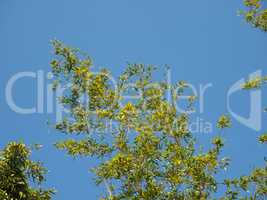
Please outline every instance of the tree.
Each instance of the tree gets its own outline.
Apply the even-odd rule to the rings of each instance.
[[[247,22],[248,22],[255,27],[260,29],[266,32],[267,30],[267,8],[264,8],[264,1],[262,0],[245,0],[244,3],[245,5],[248,9],[245,11],[240,12],[244,15],[244,16]]]
[[[70,111],[61,122],[56,124],[56,129],[66,134],[69,138],[56,144],[57,148],[65,150],[72,156],[91,156],[99,159],[100,164],[92,170],[97,178],[97,184],[106,183],[109,194],[104,198],[113,200],[122,199],[142,199],[149,200],[153,199],[202,200],[213,198],[219,188],[225,188],[225,195],[220,199],[263,199],[267,194],[267,168],[256,169],[251,175],[231,180],[217,180],[215,175],[229,165],[228,158],[223,158],[220,154],[224,144],[223,140],[219,135],[212,139],[210,149],[204,152],[197,148],[195,144],[196,139],[189,129],[190,115],[188,114],[193,108],[195,97],[189,97],[187,104],[187,112],[179,113],[175,105],[187,88],[187,84],[183,80],[174,85],[164,81],[157,81],[153,79],[154,66],[147,66],[140,64],[129,64],[125,72],[118,78],[117,82],[110,78],[111,76],[107,69],[103,69],[100,73],[92,73],[92,62],[90,58],[81,56],[79,51],[66,46],[58,41],[53,41],[56,57],[51,63],[55,81],[55,87],[65,87],[65,93],[60,98],[60,103]],[[217,128],[222,129],[229,128],[231,124],[230,119],[226,116],[222,116],[218,121]],[[127,100],[124,96],[128,94],[138,95],[138,99]],[[112,128],[106,125],[112,123]],[[251,188],[251,193],[245,192]],[[79,141],[75,135],[79,135]]]
[[[33,188],[30,183],[36,183],[39,187],[43,181],[44,183],[44,174],[46,173],[46,169],[42,166],[40,162],[34,162],[29,159],[30,155],[30,149],[26,147],[23,143],[18,143],[12,142],[7,145],[0,153],[0,199],[3,200],[50,200],[54,190],[47,190],[40,188]]]

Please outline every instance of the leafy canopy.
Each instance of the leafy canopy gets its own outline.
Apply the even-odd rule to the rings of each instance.
[[[66,150],[71,156],[90,156],[98,158],[100,163],[92,170],[95,174],[97,184],[106,183],[109,194],[103,198],[115,200],[122,199],[129,200],[150,199],[179,200],[202,200],[214,198],[219,189],[225,191],[225,195],[220,199],[257,199],[264,198],[267,193],[267,186],[266,181],[267,173],[266,168],[259,168],[254,170],[251,175],[229,180],[216,180],[216,174],[229,165],[228,159],[221,156],[221,150],[224,145],[223,140],[219,135],[212,139],[210,149],[205,152],[198,149],[195,144],[195,138],[188,128],[190,117],[187,112],[183,113],[178,112],[175,105],[187,88],[187,84],[182,81],[172,85],[163,81],[153,81],[153,73],[156,67],[139,64],[130,64],[116,81],[112,81],[111,76],[107,69],[103,69],[100,73],[93,73],[92,68],[92,62],[90,58],[81,56],[79,51],[68,47],[57,41],[53,41],[56,57],[51,63],[55,81],[55,87],[65,87],[65,92],[60,98],[60,103],[70,111],[61,122],[55,125],[57,130],[67,135],[67,139],[56,144],[59,149]],[[216,127],[223,129],[230,127],[230,119],[226,116],[221,116]],[[195,97],[190,97],[187,103],[187,111],[192,110]],[[124,97],[129,94],[138,96],[138,99],[129,99]]]
[[[44,181],[44,175],[46,172],[45,168],[40,164],[42,163],[32,161],[29,159],[30,155],[30,149],[23,145],[25,144],[12,142],[5,147],[0,153],[0,199],[3,200],[50,200],[53,193],[53,190],[46,190],[39,187],[37,188],[32,187],[30,183],[34,183],[40,186]]]

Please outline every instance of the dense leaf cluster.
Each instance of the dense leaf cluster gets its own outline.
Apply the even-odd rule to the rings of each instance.
[[[39,187],[44,180],[44,175],[46,172],[45,168],[40,164],[42,163],[32,161],[29,159],[30,155],[30,149],[23,145],[25,144],[12,142],[5,147],[0,153],[0,199],[3,200],[50,200],[54,190],[46,190]],[[31,184],[36,184],[39,186],[36,188],[32,187]]]
[[[244,3],[247,8],[249,8],[245,11],[242,11],[242,13],[245,17],[246,21],[253,25],[253,26],[262,30],[266,32],[267,30],[267,9],[265,5],[264,7],[264,0],[245,0]]]

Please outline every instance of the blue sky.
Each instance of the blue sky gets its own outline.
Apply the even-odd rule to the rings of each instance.
[[[58,191],[55,198],[61,200],[84,199],[97,199],[104,189],[96,187],[92,179],[93,175],[88,172],[90,167],[94,166],[96,160],[88,159],[73,159],[54,149],[53,144],[56,140],[63,137],[46,124],[47,120],[53,118],[55,114],[41,114],[21,115],[11,110],[7,104],[5,97],[6,84],[14,74],[24,71],[36,72],[42,70],[49,72],[49,63],[52,58],[52,50],[49,40],[56,38],[71,46],[76,47],[89,54],[93,58],[95,66],[105,66],[115,75],[120,74],[126,66],[126,62],[152,64],[160,66],[169,65],[171,69],[172,81],[185,80],[197,86],[210,83],[213,85],[206,91],[204,112],[197,115],[203,120],[214,123],[220,114],[227,113],[226,100],[227,91],[237,81],[258,70],[266,74],[267,34],[252,28],[237,14],[242,4],[241,0],[232,1],[222,0],[183,1],[175,0],[164,1],[140,0],[116,0],[110,1],[94,0],[48,0],[44,1],[30,0],[0,0],[0,106],[1,132],[0,147],[13,140],[24,140],[27,144],[40,143],[45,147],[38,152],[34,152],[33,157],[43,161],[49,170],[47,178],[47,186],[55,187]],[[267,155],[266,147],[257,144],[256,137],[267,128],[263,126],[261,131],[252,130],[233,119],[233,127],[224,133],[226,140],[226,148],[223,154],[232,158],[231,169],[222,176],[237,176],[248,173],[253,167],[263,165],[263,157]],[[22,107],[30,107],[36,103],[36,85],[33,79],[23,79],[15,86],[13,91],[16,102]],[[234,111],[243,115],[249,115],[249,93],[242,91],[233,95],[231,105]],[[216,129],[211,133],[205,134],[199,132],[200,143],[205,147],[212,136],[216,136]],[[262,100],[266,102],[266,91],[262,91]]]

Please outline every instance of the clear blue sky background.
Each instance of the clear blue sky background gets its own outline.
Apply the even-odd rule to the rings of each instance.
[[[13,140],[24,140],[27,144],[42,143],[45,147],[38,152],[34,152],[33,157],[43,161],[49,170],[47,186],[55,187],[58,191],[54,199],[61,200],[86,199],[97,199],[104,190],[94,185],[92,174],[88,173],[89,168],[95,165],[95,161],[90,159],[81,159],[75,160],[54,149],[53,144],[56,140],[63,137],[45,124],[47,120],[53,118],[53,114],[44,114],[22,115],[13,112],[7,105],[4,92],[7,81],[16,73],[24,71],[50,70],[49,63],[52,57],[52,50],[49,41],[55,38],[59,39],[72,46],[77,47],[86,52],[94,59],[95,66],[106,66],[116,75],[123,71],[126,62],[135,62],[162,66],[166,64],[172,67],[172,81],[186,80],[196,85],[212,83],[213,87],[209,88],[206,94],[205,107],[205,112],[198,116],[208,121],[214,122],[220,114],[227,112],[226,105],[226,93],[231,85],[240,79],[259,69],[266,73],[267,39],[267,34],[252,28],[237,16],[237,12],[242,6],[241,0],[230,1],[224,0],[181,1],[177,0],[162,1],[142,0],[113,0],[109,1],[97,0],[47,0],[43,1],[33,0],[0,0],[0,120],[0,147]],[[232,157],[232,168],[221,177],[246,175],[253,167],[263,165],[263,157],[267,155],[266,147],[257,144],[256,138],[260,133],[246,127],[234,120],[233,128],[224,133],[226,140],[226,148],[223,154]],[[36,103],[36,86],[31,79],[23,79],[14,89],[14,94],[16,101],[20,106],[29,107]],[[248,115],[249,109],[249,99],[248,92],[242,92],[236,93],[231,105],[236,112]],[[217,134],[215,129],[213,133],[198,135],[203,146],[207,145],[211,137]],[[267,130],[266,125],[261,131]]]

